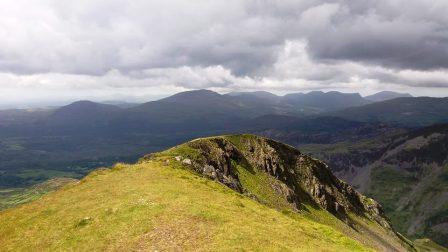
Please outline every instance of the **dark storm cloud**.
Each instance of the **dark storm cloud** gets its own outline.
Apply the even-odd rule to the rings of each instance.
[[[412,1],[396,0],[284,0],[280,1],[240,0],[199,0],[195,1],[177,0],[156,1],[136,0],[81,0],[77,1],[53,0],[6,0],[0,3],[0,84],[9,82],[8,88],[20,87],[77,88],[119,88],[147,86],[169,90],[200,88],[238,89],[305,90],[316,88],[362,87],[371,83],[382,89],[388,89],[389,85],[405,85],[413,87],[448,87],[448,0],[416,0]]]
[[[5,38],[0,49],[0,70],[19,73],[46,72],[58,72],[82,74],[102,74],[112,69],[125,71],[160,67],[223,65],[238,75],[262,75],[265,69],[274,63],[278,52],[286,40],[304,39],[309,42],[309,53],[317,60],[347,60],[403,69],[419,69],[424,70],[448,68],[448,24],[447,19],[448,5],[446,1],[297,1],[195,1],[168,1],[164,3],[141,1],[128,2],[119,0],[105,1],[53,1],[43,0],[23,12],[11,3],[3,3],[4,15],[2,19]],[[22,20],[25,15],[32,18]]]
[[[310,52],[315,59],[324,60],[349,60],[399,69],[430,70],[448,68],[448,22],[446,13],[448,13],[448,2],[444,1],[360,1],[339,1],[337,11],[330,17],[330,21],[325,25],[309,30],[306,36],[309,42]]]

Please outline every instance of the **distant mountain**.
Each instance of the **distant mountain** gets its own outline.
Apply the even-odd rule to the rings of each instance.
[[[331,145],[312,145],[300,147],[305,151],[327,162],[339,178],[343,179],[353,185],[362,192],[378,200],[384,207],[398,231],[413,238],[428,237],[443,245],[448,247],[448,128],[448,124],[441,124],[398,134],[387,134],[363,141],[349,142],[343,142]]]
[[[348,108],[343,110],[332,112],[325,115],[340,117],[351,120],[370,122],[381,122],[395,124],[407,127],[412,127],[427,126],[432,124],[448,122],[448,98],[418,97],[405,97],[369,104],[364,106]]]
[[[269,92],[259,91],[254,92],[232,92],[227,94],[227,96],[237,97],[241,99],[250,100],[257,100],[267,102],[273,106],[277,106],[283,108],[283,110],[288,112],[283,114],[309,115],[318,114],[324,112],[337,110],[345,108],[364,105],[371,103],[373,102],[364,98],[358,93],[345,93],[334,91],[326,92],[318,91],[314,91],[307,93],[297,93],[287,94],[283,96],[278,96]]]
[[[393,99],[403,97],[413,97],[411,94],[407,93],[401,93],[389,91],[383,91],[372,95],[366,96],[364,98],[371,101],[375,102],[379,102]]]
[[[297,146],[310,143],[333,143],[341,141],[358,140],[371,138],[389,132],[399,132],[403,129],[379,123],[373,123],[361,122],[334,117],[300,118],[296,117],[276,115],[266,115],[246,121],[241,127],[241,131],[251,132],[255,134],[265,136]]]
[[[258,101],[246,100],[219,94],[215,92],[207,90],[197,90],[179,93],[169,97],[156,101],[149,102],[127,110],[122,121],[128,121],[139,127],[143,125],[153,130],[175,130],[180,131],[187,130],[224,129],[230,127],[230,125],[242,119],[254,117],[274,112],[274,108],[262,102]]]
[[[122,109],[116,106],[92,102],[90,101],[78,101],[65,106],[61,107],[57,109],[44,120],[45,125],[53,127],[57,126],[74,127],[80,127],[78,126],[88,127],[93,126],[91,127],[105,126],[109,124],[111,120],[117,117],[118,113],[122,111]]]
[[[207,90],[194,90],[176,94],[166,98],[141,104],[126,104],[116,103],[116,105],[105,104],[88,101],[79,101],[36,116],[24,111],[0,112],[8,116],[0,119],[0,125],[36,122],[36,118],[42,124],[61,128],[63,126],[74,128],[81,127],[85,130],[90,127],[99,128],[106,127],[115,132],[127,130],[163,131],[179,130],[184,131],[212,129],[228,129],[245,120],[267,115],[281,115],[299,117],[315,115],[349,107],[360,106],[370,102],[355,93],[351,94],[336,92],[317,92],[289,94],[284,96],[278,96],[264,91],[231,93],[223,95]],[[350,112],[341,116],[337,113],[327,115],[343,117],[353,121],[363,120],[370,121],[365,118],[370,113],[363,113],[358,119],[358,115],[350,118],[351,111],[357,111],[354,107]],[[376,118],[378,122],[382,121],[382,118]]]
[[[316,91],[306,93],[300,93],[288,94],[282,97],[282,103],[286,103],[291,105],[297,108],[300,108],[305,111],[310,111],[307,113],[319,113],[327,111],[332,111],[336,110],[350,107],[354,107],[364,105],[371,102],[361,97],[361,95],[357,93],[343,93],[334,91],[328,92]]]

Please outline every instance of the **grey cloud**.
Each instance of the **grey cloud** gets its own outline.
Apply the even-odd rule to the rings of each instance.
[[[104,76],[109,81],[108,73],[115,71],[137,81],[120,84],[141,86],[170,85],[186,88],[230,87],[234,84],[253,88],[265,78],[282,85],[289,82],[287,88],[294,89],[292,82],[297,81],[296,88],[329,86],[350,83],[352,78],[377,80],[382,83],[391,83],[427,87],[445,87],[448,82],[448,76],[429,76],[420,74],[421,78],[413,79],[398,72],[408,69],[431,73],[435,70],[447,71],[448,62],[448,2],[444,0],[417,0],[413,1],[397,0],[314,0],[308,1],[286,0],[279,1],[239,0],[194,1],[176,0],[158,1],[94,0],[65,1],[43,0],[33,1],[17,0],[0,2],[0,72],[8,72],[18,75],[31,75],[41,73],[90,76],[94,78]],[[311,60],[290,60],[298,55],[290,54],[281,59],[282,51],[290,41],[308,44],[299,54],[306,54]],[[150,77],[139,72],[151,72]],[[377,66],[385,71],[374,71]],[[161,72],[160,76],[153,76],[155,72]]]
[[[331,18],[330,24],[308,31],[307,36],[312,56],[318,60],[334,60],[338,61],[345,60],[354,61],[398,69],[408,69],[425,70],[444,69],[448,68],[448,21],[446,17],[448,10],[448,1],[403,1],[363,1],[363,4],[351,4],[359,1],[339,1],[340,8]]]

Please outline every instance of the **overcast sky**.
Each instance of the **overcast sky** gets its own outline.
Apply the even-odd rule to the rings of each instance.
[[[368,94],[382,90],[409,92],[415,95],[448,96],[448,0],[347,0],[331,1],[315,0],[299,1],[281,0],[275,1],[263,0],[157,0],[1,0],[0,6],[0,105],[7,104],[50,102],[56,103],[79,99],[145,101],[161,97],[184,90],[206,88],[220,92],[264,90],[280,94],[313,90],[335,90]]]

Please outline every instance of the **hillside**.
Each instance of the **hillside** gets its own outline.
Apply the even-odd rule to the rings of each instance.
[[[71,184],[36,201],[0,213],[0,241],[3,250],[81,250],[85,249],[102,250],[144,249],[155,250],[217,250],[262,249],[338,251],[399,250],[411,249],[404,240],[392,230],[380,207],[375,201],[359,194],[346,184],[334,177],[324,163],[302,154],[298,150],[274,141],[249,135],[239,135],[200,139],[178,146],[163,152],[147,155],[134,165],[118,164],[111,169],[101,169],[92,173],[77,184]]]
[[[386,212],[391,218],[393,224],[402,233],[414,238],[428,237],[442,245],[448,246],[448,217],[448,124],[443,124],[417,130],[406,133],[387,135],[364,141],[339,143],[331,145],[311,145],[302,147],[306,152],[311,153],[328,162],[337,175],[356,187],[362,192],[378,200],[384,207]]]
[[[405,129],[380,123],[373,123],[361,122],[335,117],[329,117],[301,118],[288,116],[274,115],[267,115],[244,121],[241,127],[241,130],[271,138],[296,146],[309,143],[333,143],[342,141],[366,139],[370,138],[390,132],[399,132]]]
[[[406,127],[417,127],[428,126],[437,123],[443,123],[448,122],[448,98],[420,97],[403,97],[390,100],[370,104],[358,107],[354,107],[330,113],[328,115],[339,117],[347,119],[368,122],[380,122],[394,124]]]

